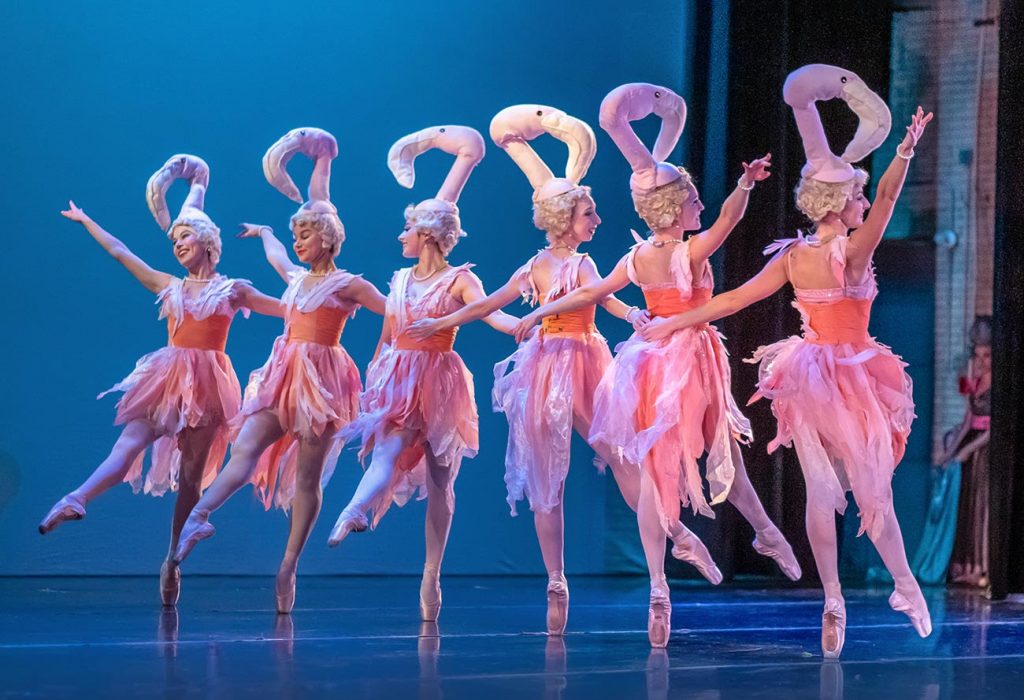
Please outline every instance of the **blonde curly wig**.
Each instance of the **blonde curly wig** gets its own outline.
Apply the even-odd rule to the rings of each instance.
[[[320,235],[324,248],[330,249],[332,256],[337,256],[345,239],[344,227],[337,214],[326,212],[315,212],[300,210],[290,218],[290,224],[293,231],[302,224],[309,224]]]
[[[651,230],[663,229],[673,225],[677,220],[687,197],[687,190],[694,185],[692,177],[682,166],[677,166],[677,170],[682,174],[682,178],[661,186],[648,193],[632,193],[635,210]]]
[[[794,191],[796,207],[811,221],[817,223],[824,219],[829,213],[840,213],[845,207],[848,200],[855,196],[858,189],[863,189],[868,180],[868,174],[865,170],[857,168],[854,172],[854,178],[840,183],[827,183],[808,177],[802,177]]]
[[[537,228],[544,231],[552,238],[558,238],[568,233],[574,209],[579,201],[584,197],[590,195],[591,189],[587,186],[580,186],[558,195],[533,203],[533,222]]]
[[[455,246],[460,238],[468,235],[462,230],[457,206],[451,204],[453,211],[448,212],[435,209],[417,209],[413,204],[406,207],[404,214],[407,224],[419,232],[429,234],[441,250],[442,255],[447,256]]]
[[[215,264],[219,261],[222,253],[222,244],[220,234],[220,229],[209,220],[197,217],[186,217],[177,218],[169,228],[167,234],[169,239],[174,240],[174,233],[176,229],[183,226],[191,229],[200,243],[208,248],[210,252],[211,261]]]

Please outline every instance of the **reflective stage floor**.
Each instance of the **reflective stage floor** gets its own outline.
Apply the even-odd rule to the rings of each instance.
[[[273,612],[273,578],[185,577],[178,611],[161,612],[155,578],[0,578],[0,697],[176,697],[484,698],[751,698],[995,698],[1024,696],[1024,602],[991,603],[976,594],[938,589],[927,590],[935,630],[929,639],[918,639],[905,616],[887,608],[888,590],[847,590],[848,632],[842,663],[822,662],[819,649],[821,593],[811,589],[673,585],[673,634],[668,650],[651,651],[646,637],[647,585],[643,578],[572,578],[569,631],[563,642],[544,635],[545,580],[541,578],[444,578],[444,604],[438,629],[421,628],[417,604],[418,578],[300,577],[297,606],[290,618]]]

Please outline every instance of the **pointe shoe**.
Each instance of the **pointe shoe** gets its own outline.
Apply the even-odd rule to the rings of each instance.
[[[420,604],[421,620],[425,622],[436,622],[438,618],[442,600],[441,590],[439,580],[439,572],[435,569],[425,568],[421,583],[419,603]]]
[[[179,536],[179,542],[172,560],[175,565],[179,565],[190,553],[197,543],[211,537],[215,534],[215,528],[208,522],[209,512],[198,512],[193,510],[186,521]]]
[[[649,641],[653,648],[666,648],[669,639],[671,628],[671,616],[672,608],[667,585],[652,587],[651,591],[648,626]]]
[[[282,615],[287,615],[291,613],[294,605],[296,593],[296,569],[291,567],[286,568],[282,567],[276,576],[275,589],[276,604],[277,612]]]
[[[685,531],[673,540],[672,556],[677,559],[689,563],[695,567],[702,576],[714,585],[720,584],[724,578],[713,560],[708,550],[701,540],[691,532]]]
[[[786,577],[793,581],[799,580],[802,575],[802,570],[788,542],[776,526],[758,533],[752,543],[753,549],[758,553],[774,560]]]
[[[180,593],[180,570],[174,562],[169,560],[165,560],[161,567],[160,574],[160,593],[163,606],[173,608],[178,601]]]
[[[841,598],[826,598],[822,619],[822,631],[821,642],[823,657],[827,659],[838,659],[845,643],[845,632],[846,620],[845,601]]]
[[[365,514],[357,511],[346,508],[340,514],[328,538],[328,545],[332,547],[336,546],[352,532],[364,532],[368,527],[368,520]]]
[[[38,530],[41,535],[45,535],[62,523],[66,521],[83,519],[86,514],[84,504],[72,494],[68,494],[58,501],[50,510],[38,526]]]
[[[889,604],[892,609],[906,614],[920,637],[924,638],[930,635],[932,631],[932,625],[927,605],[921,592],[915,581],[915,590],[902,592],[897,588],[889,598]]]
[[[550,579],[547,588],[547,600],[548,604],[546,621],[547,625],[547,632],[549,636],[563,636],[566,628],[568,611],[569,597],[567,582],[563,576]]]

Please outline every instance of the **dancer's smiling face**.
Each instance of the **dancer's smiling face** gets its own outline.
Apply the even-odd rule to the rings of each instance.
[[[332,257],[330,248],[326,246],[323,237],[312,223],[300,221],[293,226],[293,249],[301,262],[307,265],[313,265],[323,257]]]
[[[191,269],[203,262],[208,262],[212,264],[212,259],[205,244],[201,241],[193,228],[187,225],[179,225],[172,230],[171,237],[175,258],[185,269]]]
[[[700,214],[705,209],[698,192],[695,186],[691,183],[686,187],[685,196],[679,216],[678,221],[684,231],[695,231],[700,230],[701,226]]]
[[[857,184],[854,188],[843,209],[840,213],[840,219],[845,226],[851,229],[856,229],[864,223],[866,213],[871,205],[864,193],[864,189],[863,185]]]
[[[595,234],[596,229],[602,221],[597,212],[595,200],[588,194],[583,194],[577,201],[573,209],[568,234],[572,240],[570,244],[574,247],[579,244],[591,241]]]
[[[426,243],[429,237],[427,233],[423,232],[417,228],[407,219],[403,231],[399,234],[398,239],[402,247],[402,256],[405,258],[418,258],[423,247]]]

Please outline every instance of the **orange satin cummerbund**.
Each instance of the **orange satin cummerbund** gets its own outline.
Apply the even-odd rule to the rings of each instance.
[[[647,289],[643,291],[648,312],[651,317],[666,317],[678,314],[702,306],[711,299],[711,290],[704,288],[696,288],[692,290],[692,296],[688,299],[682,299],[678,288],[672,288]]]
[[[450,352],[453,350],[458,327],[452,327],[438,332],[422,341],[418,341],[411,338],[405,334],[399,335],[395,342],[395,348],[398,350],[409,350],[441,353],[446,352]]]
[[[596,306],[592,305],[575,311],[547,316],[542,319],[542,333],[547,334],[583,334],[595,332],[595,320]]]
[[[221,352],[225,351],[229,329],[232,319],[224,314],[214,314],[202,320],[198,320],[186,313],[180,324],[175,331],[176,319],[172,316],[168,316],[168,345],[172,347],[207,350],[211,350]]]
[[[817,338],[807,338],[809,342],[824,344],[863,343],[869,341],[868,326],[872,301],[868,299],[852,299],[846,298],[834,303],[826,304],[805,303],[800,306],[806,310],[809,318],[808,322],[811,329],[817,334]]]
[[[322,306],[306,314],[293,308],[289,313],[287,341],[308,342],[329,346],[339,344],[342,333],[347,317],[345,310],[339,307]]]

